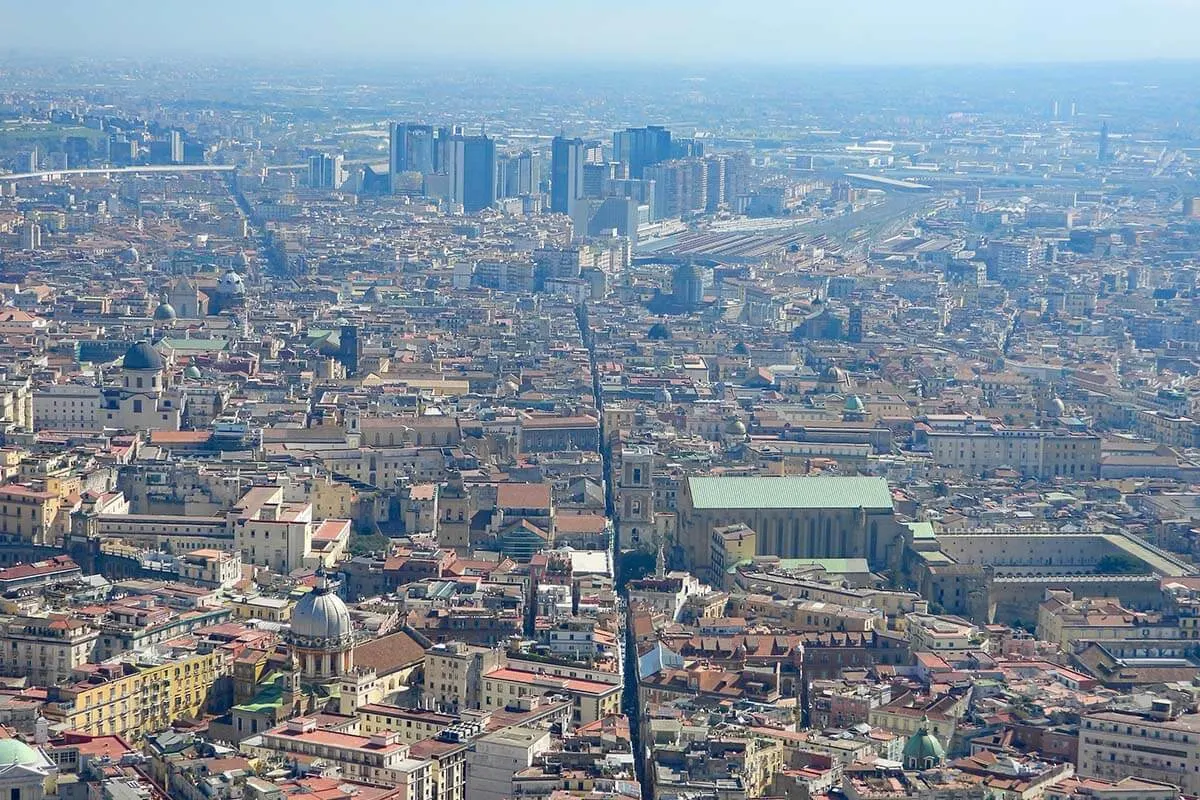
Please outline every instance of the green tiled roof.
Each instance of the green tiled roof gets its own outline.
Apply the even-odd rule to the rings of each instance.
[[[229,346],[229,341],[225,339],[203,339],[165,338],[159,344],[172,350],[180,351],[210,352],[227,350]]]
[[[250,702],[233,706],[238,710],[249,713],[261,713],[273,709],[281,709],[283,702],[284,686],[287,676],[281,672],[275,672],[268,676],[259,692]]]
[[[820,509],[824,508],[849,509],[861,507],[865,509],[891,509],[893,505],[886,479],[869,477],[728,477],[724,478],[692,477],[688,481],[693,507],[697,509]]]
[[[926,521],[918,521],[914,522],[907,522],[903,523],[912,533],[913,540],[937,539],[936,533],[931,522]]]

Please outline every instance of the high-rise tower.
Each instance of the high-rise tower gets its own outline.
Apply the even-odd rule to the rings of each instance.
[[[551,167],[551,200],[550,207],[552,212],[573,215],[577,201],[583,197],[585,146],[581,138],[569,139],[558,135],[552,142]]]

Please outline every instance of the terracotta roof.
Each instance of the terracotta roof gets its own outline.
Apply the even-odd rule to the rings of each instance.
[[[528,484],[502,483],[497,485],[497,505],[502,508],[549,508],[551,504],[551,488],[549,484]]]
[[[420,661],[424,659],[425,648],[407,633],[401,631],[360,644],[354,650],[354,666],[374,669],[378,675],[384,675]]]
[[[572,533],[601,533],[605,530],[607,522],[603,515],[595,514],[559,514],[555,520],[556,531],[561,534]]]
[[[209,441],[212,437],[212,431],[179,431],[155,430],[150,432],[150,443],[155,444],[201,444]]]

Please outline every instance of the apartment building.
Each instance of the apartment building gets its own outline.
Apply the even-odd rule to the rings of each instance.
[[[1039,639],[1056,644],[1069,651],[1077,641],[1149,640],[1182,639],[1190,637],[1196,617],[1164,617],[1160,612],[1140,612],[1123,607],[1116,597],[1094,597],[1074,598],[1071,592],[1064,590],[1048,590],[1046,599],[1039,605],[1036,634]]]
[[[319,760],[336,765],[345,778],[379,786],[396,787],[396,800],[435,800],[431,761],[409,758],[409,746],[393,731],[363,736],[317,727],[316,720],[309,717],[299,717],[243,742],[243,748],[253,754],[268,757],[281,755],[301,763],[311,763]]]
[[[424,670],[424,697],[431,707],[450,713],[457,713],[462,710],[482,708],[483,701],[482,682],[483,675],[506,663],[503,650],[466,644],[462,642],[449,642],[435,645],[426,650]]]
[[[312,505],[309,501],[285,501],[282,487],[261,486],[250,489],[235,506],[230,522],[233,529],[235,546],[248,563],[269,567],[282,575],[304,566],[311,552],[314,531]]]
[[[161,646],[127,654],[111,661],[83,664],[74,670],[71,683],[50,686],[43,713],[50,722],[95,735],[116,734],[134,744],[149,733],[161,731],[177,718],[201,716],[207,707],[213,683],[228,671],[223,652],[218,651],[203,653],[189,648]]]
[[[55,686],[69,679],[75,669],[89,661],[93,655],[99,631],[82,620],[63,614],[53,615],[18,617],[0,625],[0,674],[8,676],[26,676],[30,684],[38,686]]]
[[[64,532],[65,520],[61,519],[59,512],[63,499],[56,493],[39,489],[31,485],[10,484],[0,487],[0,534],[9,536],[34,544],[54,544]]]
[[[1086,715],[1080,720],[1078,774],[1115,781],[1130,776],[1179,786],[1187,796],[1200,792],[1200,714],[1173,715],[1169,700],[1154,701],[1150,713],[1106,711]]]
[[[404,743],[413,744],[436,736],[460,721],[458,716],[415,708],[402,707],[383,703],[370,703],[357,707],[353,713],[359,718],[358,729],[360,734],[370,735],[387,732],[395,732]]]
[[[619,713],[622,686],[615,684],[582,679],[562,678],[529,671],[500,667],[483,675],[483,710],[502,709],[527,698],[558,694],[570,697],[573,705],[573,722],[578,725],[586,725],[610,714]]]
[[[1004,467],[1014,469],[1026,476],[1044,479],[1057,477],[1084,478],[1098,475],[1100,456],[1100,436],[1047,430],[993,428],[981,430],[969,428],[961,431],[944,431],[928,432],[927,437],[933,459],[938,465],[970,474],[976,474]]]
[[[473,800],[505,800],[514,796],[513,781],[515,774],[531,766],[538,755],[551,748],[551,736],[549,730],[529,727],[507,727],[476,739],[473,749],[467,753],[466,768],[467,775],[466,794]]]

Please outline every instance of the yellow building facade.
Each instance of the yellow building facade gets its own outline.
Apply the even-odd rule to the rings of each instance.
[[[64,686],[52,688],[42,713],[53,723],[65,723],[67,727],[94,735],[120,735],[132,744],[150,733],[165,729],[175,718],[200,716],[205,710],[213,684],[227,669],[220,652],[203,653],[187,652],[173,658],[151,659],[144,655],[127,660],[85,665],[75,672],[79,680]]]

